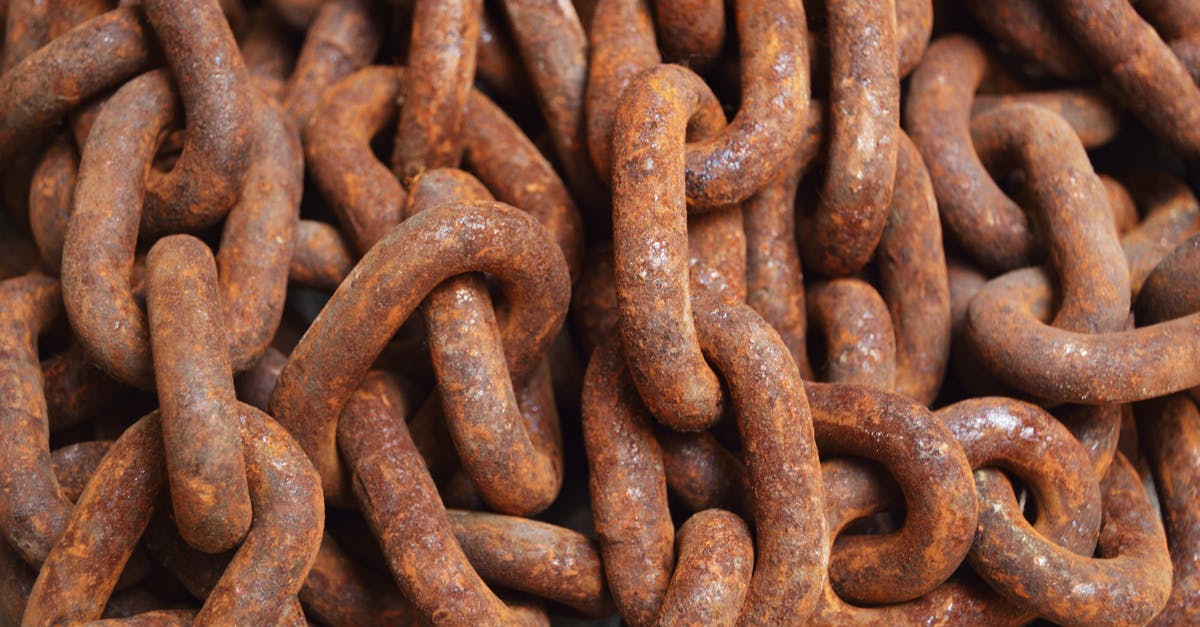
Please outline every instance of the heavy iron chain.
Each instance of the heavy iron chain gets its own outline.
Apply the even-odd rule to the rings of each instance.
[[[0,0],[0,624],[276,625],[547,624],[566,618],[635,624],[1195,624],[1200,616],[1200,201],[1200,4],[1187,0],[877,0],[134,0]]]

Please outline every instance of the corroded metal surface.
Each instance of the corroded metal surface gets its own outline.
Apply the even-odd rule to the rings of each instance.
[[[1200,620],[1200,287],[1200,206],[1195,193],[1200,146],[1200,5],[1186,0],[811,1],[807,0],[0,0],[0,601],[0,624],[547,625],[565,618],[636,625],[1187,624]]]

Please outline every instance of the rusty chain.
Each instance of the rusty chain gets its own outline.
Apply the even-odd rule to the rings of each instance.
[[[1187,0],[807,1],[784,0],[0,0],[0,625],[96,624],[211,625],[619,624],[1196,624],[1200,613],[1200,200],[1200,6]]]

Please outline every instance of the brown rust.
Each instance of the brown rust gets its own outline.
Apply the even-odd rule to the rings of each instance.
[[[363,254],[401,220],[406,193],[388,167],[378,160],[370,149],[370,142],[396,114],[403,73],[395,68],[372,66],[355,72],[327,90],[311,116],[303,134],[307,168],[336,215],[357,254]]]
[[[808,619],[811,624],[832,626],[849,624],[884,625],[921,623],[935,625],[983,624],[996,625],[1023,625],[1029,623],[1030,615],[1006,602],[975,577],[957,575],[924,596],[902,603],[865,607],[853,605],[840,598],[828,583],[814,613]],[[831,530],[831,544],[853,523],[866,517],[886,510],[895,503],[899,491],[881,468],[863,460],[849,457],[836,457],[822,462],[822,475],[826,498],[826,513]]]
[[[816,356],[814,365],[822,380],[833,383],[847,383],[861,385],[888,392],[893,391],[896,377],[896,345],[891,316],[884,301],[871,285],[856,279],[836,279],[809,287],[807,298],[810,331],[824,339],[825,354]]]
[[[526,72],[533,87],[538,106],[546,122],[564,177],[582,204],[589,207],[595,205],[601,194],[601,185],[592,167],[587,150],[584,112],[585,88],[588,75],[588,40],[578,15],[570,2],[547,2],[543,0],[503,0],[501,3]]]
[[[1200,522],[1195,505],[1200,484],[1198,461],[1200,457],[1200,415],[1193,401],[1180,395],[1176,395],[1137,405],[1138,435],[1144,443],[1144,451],[1153,474],[1174,572],[1172,590],[1165,607],[1152,624],[1159,625],[1183,625],[1200,619],[1200,578],[1195,557],[1200,548]]]
[[[29,217],[30,227],[43,263],[55,274],[59,273],[62,261],[63,239],[71,211],[79,157],[72,141],[64,135],[59,135],[47,146],[33,174],[29,202]]]
[[[480,201],[424,210],[400,224],[367,254],[333,296],[294,351],[273,393],[271,407],[276,416],[297,438],[321,473],[326,497],[335,502],[348,497],[334,443],[338,414],[357,383],[394,333],[430,291],[448,277],[472,271],[484,271],[495,275],[508,299],[508,314],[500,328],[510,374],[518,381],[533,369],[564,319],[569,297],[569,280],[562,254],[539,223],[525,213],[503,204]],[[497,233],[504,233],[509,246],[501,249],[490,244]]]
[[[742,202],[786,169],[792,152],[803,141],[809,103],[807,30],[803,4],[798,0],[788,0],[774,4],[756,0],[739,0],[735,6],[739,43],[742,95],[739,109],[729,126],[719,133],[689,143],[685,149],[686,175],[686,195],[688,206],[701,211]],[[589,151],[600,174],[607,178],[610,172],[611,150],[619,146],[613,131],[617,108],[634,77],[660,62],[650,11],[644,0],[611,0],[598,7],[591,33],[593,54],[587,98]]]
[[[808,360],[806,345],[807,316],[802,272],[795,223],[796,192],[801,180],[809,169],[818,150],[823,114],[820,107],[810,107],[808,128],[792,164],[775,179],[743,203],[743,224],[746,238],[747,302],[775,328],[789,348],[803,378],[812,379],[812,370]]]
[[[443,410],[460,459],[483,499],[494,509],[504,514],[531,515],[544,510],[556,497],[562,482],[562,454],[557,415],[547,377],[510,378],[494,307],[481,276],[465,274],[444,281],[427,295],[422,310]],[[468,201],[491,201],[491,196],[478,180],[457,169],[427,169],[413,183],[406,213],[411,216],[438,207],[451,209]]]
[[[348,624],[378,627],[419,624],[420,616],[388,577],[363,566],[345,554],[327,532],[323,538],[315,561],[298,595],[306,613],[328,624]]]
[[[499,200],[526,211],[538,219],[556,239],[568,264],[573,282],[578,279],[584,251],[584,236],[582,218],[564,183],[547,159],[504,111],[479,91],[473,91],[469,98],[464,133],[464,162]]]
[[[1042,616],[1061,624],[1141,624],[1147,622],[1160,611],[1167,601],[1171,587],[1171,565],[1163,528],[1135,471],[1119,453],[1101,484],[1103,499],[1103,520],[1095,557],[1078,555],[1032,534],[1008,483],[1000,476],[983,472],[975,473],[981,501],[988,506],[980,508],[981,525],[1024,529],[1029,544],[1045,558],[1045,567],[1019,581],[1014,580],[1013,585],[1037,593],[1047,601],[1038,608]],[[1004,576],[1014,577],[1010,569]],[[1001,550],[994,557],[1004,557]]]
[[[477,48],[476,78],[490,93],[494,93],[509,102],[527,103],[531,100],[531,86],[515,47],[498,14],[485,4],[480,23],[480,38]]]
[[[65,497],[74,504],[77,500],[111,445],[109,441],[94,440],[75,443],[57,449],[51,454],[53,470]]]
[[[521,591],[564,604],[586,617],[603,617],[611,614],[614,610],[606,585],[598,547],[595,542],[576,532],[538,521],[481,512],[450,510],[448,514],[457,540],[472,566],[488,582],[512,590]]]
[[[303,129],[324,93],[343,78],[369,64],[378,52],[382,37],[380,11],[371,0],[336,0],[322,3],[306,32],[304,42],[297,59],[295,69],[290,75],[281,101],[292,123],[298,128]]]
[[[895,390],[927,405],[933,403],[945,374],[951,346],[951,302],[947,267],[937,206],[929,176],[919,152],[905,133],[901,131],[896,134],[899,143],[896,179],[886,223],[875,253],[875,266],[878,273],[879,292],[888,306],[895,337]]]
[[[585,377],[582,400],[583,433],[589,468],[589,489],[593,516],[609,587],[618,610],[625,621],[637,625],[652,624],[660,612],[674,566],[675,531],[667,505],[667,489],[662,452],[651,428],[651,417],[639,398],[629,375],[618,340],[611,338],[593,351]],[[628,516],[629,510],[638,511],[637,517]]]
[[[173,509],[182,535],[189,544],[205,552],[218,553],[234,548],[243,538],[251,526],[251,506],[238,431],[238,412],[217,287],[217,269],[211,253],[204,243],[188,235],[174,235],[158,240],[147,257],[147,310],[168,476]]]
[[[37,351],[37,336],[62,314],[61,292],[57,281],[41,275],[29,275],[0,282],[0,296],[4,303],[4,314],[0,319],[0,353],[8,357],[0,363],[0,404],[8,450],[0,467],[0,528],[8,544],[30,565],[40,567],[66,525],[71,506],[54,476],[51,459],[48,418]]]
[[[654,0],[653,5],[657,37],[667,62],[678,63],[701,71],[713,64],[721,53],[726,33],[725,9],[723,0]]]
[[[726,511],[709,509],[696,513],[681,526],[677,538],[678,562],[665,598],[659,620],[661,624],[733,624],[742,609],[754,566],[754,553],[749,529],[739,517]]]
[[[599,0],[589,34],[590,45],[587,87],[585,97],[588,148],[594,167],[604,180],[609,181],[612,175],[613,129],[617,108],[627,87],[639,73],[660,63],[661,57],[655,43],[654,26],[650,7],[645,0]]]
[[[1200,231],[1200,202],[1184,182],[1172,175],[1160,172],[1143,172],[1128,182],[1130,193],[1145,216],[1136,228],[1123,235],[1121,243],[1130,269],[1131,289],[1137,301],[1138,310],[1142,307],[1139,295],[1150,274],[1168,254],[1190,236]]]
[[[150,357],[149,336],[145,318],[129,287],[145,187],[145,179],[159,136],[174,115],[173,96],[165,73],[157,70],[129,82],[111,97],[97,120],[84,151],[75,196],[75,208],[68,225],[64,243],[62,276],[65,306],[76,333],[92,359],[117,380],[146,389],[153,388],[153,371]]]
[[[250,531],[196,618],[197,624],[211,624],[216,620],[255,622],[273,620],[289,608],[316,556],[324,520],[324,510],[316,474],[290,436],[270,418],[248,406],[240,405],[242,442],[247,461],[247,477],[256,516]],[[32,592],[23,624],[41,624],[58,620],[93,620],[98,618],[123,566],[154,512],[166,483],[158,415],[154,412],[136,423],[113,445],[83,493],[64,534],[42,570]],[[119,497],[122,507],[112,507]]]
[[[485,584],[469,563],[453,535],[451,523],[434,485],[404,425],[405,401],[394,380],[379,371],[366,375],[347,403],[338,426],[339,446],[353,473],[354,490],[372,530],[381,543],[393,575],[407,596],[424,616],[434,622],[466,623],[471,622],[514,621],[518,618]]]
[[[861,269],[871,258],[885,226],[896,172],[900,109],[894,1],[829,0],[826,7],[830,45],[830,67],[828,147],[823,183],[816,207],[798,214],[800,247],[806,268],[827,277],[842,277]]]
[[[707,509],[716,508],[728,510],[748,519],[753,519],[753,497],[744,463],[724,446],[710,433],[682,433],[666,428],[659,428],[655,431],[662,451],[667,484],[670,492],[692,511],[697,512]]]
[[[239,43],[244,62],[248,72],[258,90],[277,102],[282,101],[286,81],[294,66],[297,54],[297,48],[288,31],[272,8],[264,6],[254,8],[250,15],[247,30]]]
[[[286,293],[288,269],[292,256],[298,221],[304,169],[299,134],[287,120],[279,106],[272,101],[256,94],[254,98],[255,124],[253,132],[254,146],[241,193],[224,222],[220,244],[216,254],[223,318],[228,338],[231,365],[234,372],[244,371],[261,356],[275,335],[281,319]]]
[[[972,115],[976,116],[996,107],[1019,103],[1033,104],[1048,109],[1064,119],[1076,132],[1085,148],[1096,148],[1107,143],[1117,135],[1121,125],[1121,112],[1100,90],[1092,88],[1067,88],[1055,90],[995,95],[977,95],[972,102]]]
[[[966,36],[953,34],[935,40],[911,77],[904,120],[906,129],[925,159],[947,235],[957,240],[974,259],[990,270],[1005,270],[1028,265],[1034,254],[1035,244],[1028,219],[1016,204],[1004,194],[988,174],[974,148],[971,135],[971,109],[974,95],[990,63],[982,46]]]
[[[1012,473],[1022,481],[1036,502],[1037,518],[1032,525],[1011,525],[982,510],[996,507],[984,495],[980,496],[980,518],[969,560],[974,570],[994,589],[1018,605],[1045,615],[1045,604],[1057,601],[1057,596],[1031,583],[1052,576],[1040,548],[1049,543],[1084,557],[1090,556],[1096,544],[1101,522],[1101,492],[1089,458],[1083,449],[1063,426],[1042,410],[1034,406],[1003,398],[977,398],[951,405],[937,412],[964,447],[973,468],[999,467]],[[1004,481],[996,471],[978,470],[975,478],[985,477],[988,486]]]
[[[840,596],[852,602],[877,604],[904,601],[925,594],[947,579],[968,552],[975,527],[976,497],[968,460],[950,431],[924,407],[904,397],[854,385],[809,383],[805,385],[812,409],[817,445],[824,453],[841,453],[864,456],[884,464],[899,483],[905,499],[906,515],[903,526],[893,534],[843,536],[834,545],[830,565],[830,580]],[[926,478],[937,476],[939,480],[932,485]]]
[[[633,379],[651,411],[663,423],[681,430],[697,430],[711,425],[719,415],[722,407],[720,383],[701,355],[694,328],[688,277],[689,263],[686,226],[684,144],[687,127],[720,128],[724,116],[711,92],[695,74],[676,66],[659,66],[640,75],[629,88],[616,114],[613,136],[613,224],[617,295],[621,321],[619,327]]]
[[[88,99],[104,90],[118,85],[150,67],[152,62],[152,35],[139,8],[120,8],[93,19],[39,49],[11,70],[0,76],[0,164],[7,164],[14,155],[27,148],[28,144],[42,141],[44,133],[65,115]]]
[[[296,240],[288,270],[288,282],[293,285],[332,293],[350,272],[354,264],[354,259],[348,244],[340,231],[334,225],[313,220],[299,220],[296,230]]]
[[[969,0],[963,3],[980,24],[994,37],[1010,47],[1017,53],[1035,63],[1042,69],[1064,79],[1076,80],[1090,78],[1095,72],[1092,64],[1075,42],[1063,31],[1063,27],[1050,4],[1033,0]]]
[[[811,429],[816,422],[816,411],[810,412],[804,384],[786,346],[772,328],[748,306],[721,302],[704,295],[694,301],[697,308],[697,329],[703,350],[725,378],[742,442],[755,502],[756,553],[754,573],[738,624],[772,624],[807,615],[818,599],[828,557],[827,529],[822,513],[822,490],[818,479],[819,463]],[[761,384],[762,372],[774,373],[775,385],[769,388]]]
[[[187,123],[185,142],[178,161],[168,173],[152,171],[147,183],[146,206],[141,218],[144,231],[156,234],[201,229],[220,221],[237,199],[250,158],[254,140],[251,130],[254,109],[253,92],[245,66],[229,25],[216,0],[144,0],[146,16],[160,42],[182,101]]]
[[[1129,3],[1110,0],[1061,0],[1053,5],[1063,25],[1105,79],[1112,90],[1143,124],[1188,159],[1200,157],[1200,89],[1179,59],[1155,31]]]
[[[468,97],[474,80],[482,0],[414,0],[410,48],[407,63],[409,71],[404,75],[402,92],[405,104],[400,111],[391,163],[394,172],[406,185],[424,169],[457,166],[463,151],[462,132]]]
[[[1193,367],[1197,357],[1193,340],[1200,339],[1200,314],[1195,313],[1133,330],[1086,334],[1052,328],[1046,322],[1051,316],[1054,294],[1051,278],[1038,267],[1013,272],[993,280],[971,302],[967,323],[968,332],[988,367],[1007,383],[1039,397],[1054,401],[1094,404],[1144,400],[1200,385],[1200,370]]]

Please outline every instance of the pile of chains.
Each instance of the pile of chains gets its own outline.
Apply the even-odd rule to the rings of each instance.
[[[272,625],[655,624],[1195,624],[1200,621],[1200,208],[1190,183],[1200,179],[1200,3],[1190,0],[132,0],[0,0],[0,603],[0,624]]]

